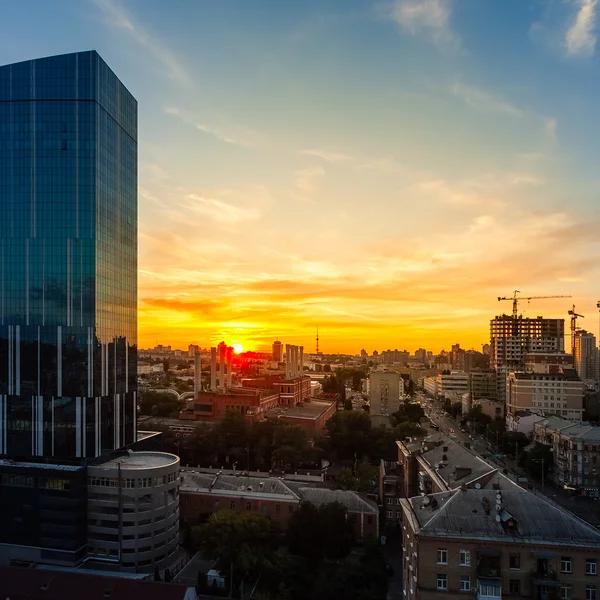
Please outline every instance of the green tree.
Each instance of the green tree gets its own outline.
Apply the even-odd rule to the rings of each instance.
[[[353,410],[352,401],[348,399],[345,399],[343,403],[344,410]]]
[[[223,509],[211,515],[206,523],[192,528],[191,535],[196,549],[202,549],[209,555],[230,568],[234,575],[234,580],[239,580],[248,572],[258,575],[272,566],[275,547],[275,539],[271,523],[266,517],[248,512],[238,513]]]
[[[166,375],[169,371],[170,367],[170,362],[168,358],[162,361],[163,366],[163,370]]]
[[[368,414],[362,411],[337,411],[325,425],[330,437],[330,448],[339,460],[354,460],[355,457],[360,458],[364,455],[369,455],[372,443],[371,428],[371,421]]]
[[[553,455],[552,448],[542,444],[536,443],[533,448],[524,454],[523,459],[523,464],[525,469],[528,474],[535,479],[542,479],[542,472],[544,473],[544,477],[547,477],[553,466]]]
[[[185,402],[179,400],[175,394],[150,390],[147,390],[140,393],[139,404],[141,414],[159,417],[177,417],[179,413],[185,406]]]
[[[286,541],[290,552],[309,560],[318,562],[324,559],[337,560],[341,559],[348,555],[354,543],[353,523],[347,518],[346,507],[337,502],[330,503],[317,507],[308,502],[303,502],[290,518],[286,535]]]
[[[523,432],[505,432],[500,439],[500,443],[505,453],[511,456],[515,456],[519,450],[519,452],[523,451],[529,443],[529,439]]]

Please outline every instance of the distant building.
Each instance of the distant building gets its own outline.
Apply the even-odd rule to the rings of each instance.
[[[279,363],[283,362],[283,346],[282,342],[277,340],[273,343],[272,348],[272,361]]]
[[[466,372],[454,371],[452,372],[438,375],[438,394],[443,398],[450,399],[454,399],[469,391],[469,376]]]
[[[552,477],[557,485],[576,490],[583,495],[596,498],[600,498],[600,427],[592,426],[585,422],[577,423],[556,417],[551,418],[537,422],[534,427],[534,441],[550,446],[553,450],[553,464]]]
[[[598,381],[598,351],[596,345],[596,337],[591,333],[584,330],[580,330],[575,332],[574,345],[574,354],[573,356],[575,369],[582,380],[587,381]]]
[[[524,353],[549,353],[564,352],[564,319],[546,319],[542,317],[527,318],[502,315],[494,318],[490,323],[490,350],[491,360],[490,367],[497,370],[497,398],[501,401],[506,400],[506,380],[509,373],[515,371],[524,371]]]
[[[493,369],[474,369],[469,374],[469,392],[471,401],[474,402],[483,398],[488,399],[496,399],[497,390],[496,371]]]
[[[506,414],[506,420],[507,430],[511,432],[519,432],[524,434],[531,439],[533,436],[534,424],[544,419],[544,417],[526,410]]]
[[[493,420],[497,419],[501,419],[505,417],[505,406],[504,402],[500,402],[492,399],[481,398],[473,402],[473,407],[478,405],[481,409],[483,414],[488,416]]]
[[[559,373],[563,369],[573,369],[573,356],[564,352],[525,352],[523,356],[524,371],[528,373]]]
[[[507,413],[514,413],[525,410],[545,415],[555,415],[570,419],[581,420],[583,411],[584,384],[574,370],[565,369],[561,372],[549,374],[539,373],[510,373],[508,377],[507,400],[506,405]]]
[[[396,371],[385,371],[372,371],[369,376],[370,382],[370,390],[369,394],[370,404],[370,415],[373,417],[387,417],[400,409],[400,383],[401,377]]]

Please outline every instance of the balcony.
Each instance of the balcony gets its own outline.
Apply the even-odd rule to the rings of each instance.
[[[490,578],[478,577],[477,584],[477,600],[499,600],[502,596],[502,587],[500,578]]]

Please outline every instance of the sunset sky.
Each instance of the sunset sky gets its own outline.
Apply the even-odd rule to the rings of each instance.
[[[587,317],[580,323],[598,334],[600,216],[597,203],[600,192],[600,70],[596,28],[600,19],[600,1],[592,0],[124,0],[23,0],[3,3],[0,25],[0,64],[95,48],[139,101],[139,345],[237,343],[254,350],[268,349],[275,338],[313,350],[317,323],[323,352],[427,348],[436,352],[455,343],[478,350],[489,338],[489,319],[512,308],[496,299],[518,289],[525,295],[571,294],[574,298],[523,303],[524,316],[566,317],[571,303]]]

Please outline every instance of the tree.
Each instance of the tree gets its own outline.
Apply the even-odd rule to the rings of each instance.
[[[302,557],[310,561],[319,562],[325,559],[337,560],[345,557],[350,551],[354,542],[353,527],[352,522],[347,518],[345,506],[337,502],[329,503],[316,508],[311,502],[302,502],[299,507],[290,518],[286,535],[286,542],[291,553]]]
[[[170,367],[170,362],[168,358],[167,358],[162,361],[163,366],[163,370],[165,374],[168,374]]]
[[[527,473],[532,477],[536,479],[542,479],[542,472],[544,473],[544,477],[547,477],[551,470],[553,465],[553,453],[552,448],[543,444],[536,443],[532,449],[525,453],[523,453],[523,465]]]
[[[529,443],[529,439],[523,432],[505,432],[501,437],[500,441],[505,453],[512,456],[516,455],[518,451],[523,451]]]
[[[329,420],[326,425],[330,438],[330,448],[336,455],[339,460],[343,460],[348,459],[352,460],[356,457],[360,458],[364,455],[369,455],[371,436],[371,421],[368,414],[362,411],[337,411]]]
[[[456,403],[452,403],[450,412],[452,417],[453,418],[457,419],[456,418],[462,414],[462,403],[460,402],[454,402]]]
[[[173,580],[172,576],[168,567],[165,569],[164,576],[164,581],[168,583],[172,582]]]
[[[266,517],[248,512],[238,513],[224,509],[211,515],[206,523],[192,528],[191,535],[196,549],[202,548],[205,552],[230,568],[234,574],[234,578],[240,578],[249,571],[257,575],[272,565],[275,541],[271,523]]]
[[[160,392],[149,390],[140,393],[140,398],[139,405],[141,414],[162,417],[177,417],[182,409],[185,405],[185,401],[180,401],[174,393]]]
[[[352,401],[348,399],[345,399],[343,403],[344,410],[353,410]]]

